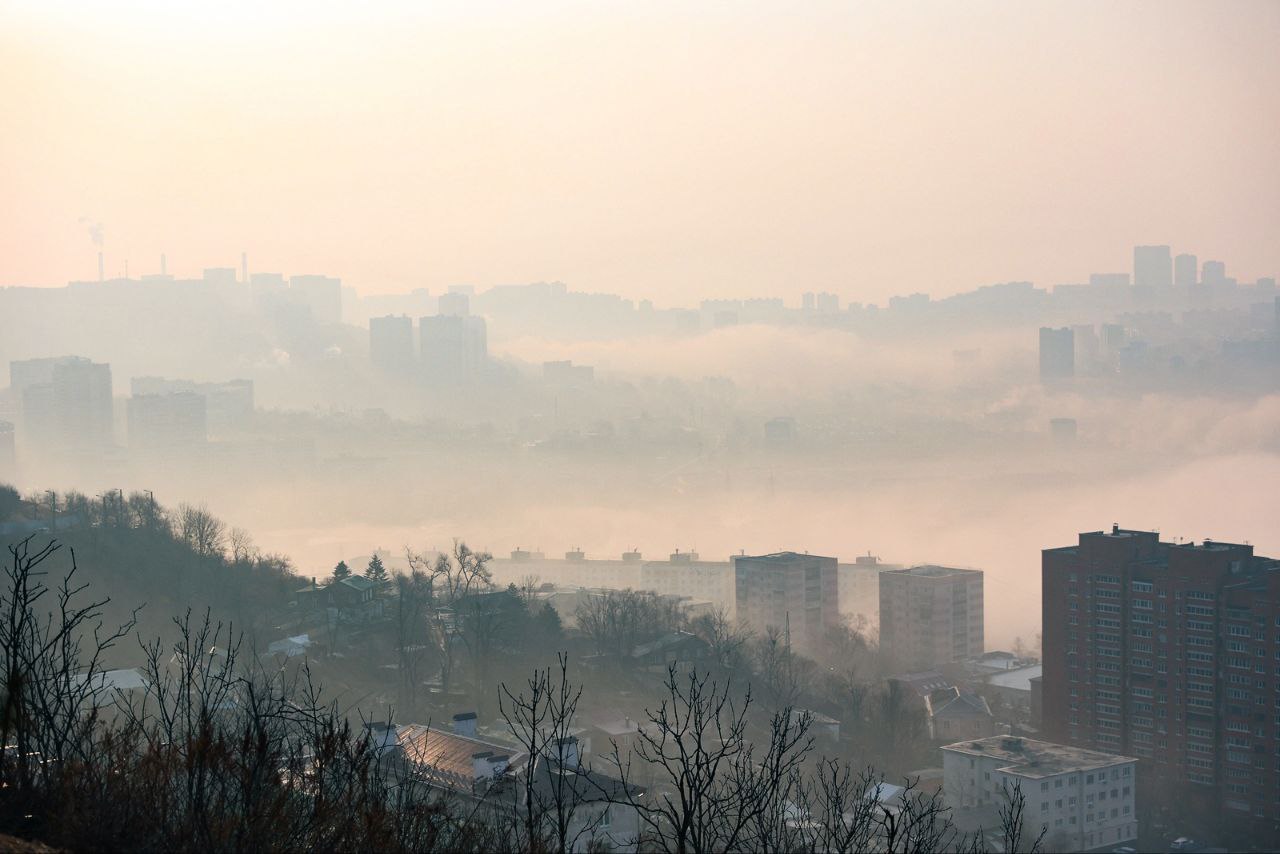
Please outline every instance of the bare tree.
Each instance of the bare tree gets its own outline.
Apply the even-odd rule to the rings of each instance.
[[[61,549],[54,540],[36,549],[31,536],[10,547],[0,596],[0,677],[4,678],[0,690],[0,744],[6,747],[0,765],[0,778],[24,796],[30,794],[37,769],[44,776],[69,759],[85,760],[92,750],[92,739],[102,708],[112,699],[103,675],[103,654],[132,630],[134,620],[105,633],[100,616],[107,599],[79,603],[88,585],[78,583],[74,550],[70,554],[70,569],[54,589],[44,584],[46,562]],[[41,603],[52,591],[55,602],[47,611]]]
[[[232,562],[239,564],[252,561],[260,552],[253,542],[251,535],[244,528],[232,527],[227,538],[230,546]]]
[[[1000,807],[999,814],[1001,826],[1002,848],[1004,854],[1018,854],[1025,851],[1029,854],[1039,854],[1049,827],[1043,825],[1039,833],[1027,848],[1027,830],[1025,826],[1025,816],[1026,798],[1019,781],[1014,781],[1011,786],[1006,780],[1002,794],[1003,802]]]
[[[177,536],[184,542],[200,557],[221,557],[225,551],[226,533],[226,525],[214,516],[202,505],[198,507],[187,504],[180,504],[177,513]]]
[[[707,643],[718,665],[729,672],[735,672],[745,667],[747,649],[752,639],[750,631],[740,626],[734,625],[725,608],[720,607],[709,613],[701,615],[693,620],[690,629]]]
[[[748,711],[752,702],[749,689],[740,701],[734,701],[730,683],[722,684],[692,670],[683,675],[674,664],[669,667],[665,683],[666,695],[658,709],[645,711],[649,724],[637,733],[632,755],[624,759],[616,742],[610,759],[619,769],[623,784],[614,797],[636,811],[645,830],[645,843],[661,851],[687,852],[752,848],[764,837],[767,845],[782,841],[778,832],[765,826],[782,814],[793,776],[810,745],[806,737],[810,722],[807,716],[793,716],[788,708],[772,719],[769,747],[761,758],[747,741]],[[658,791],[652,798],[639,797],[631,784],[634,760],[649,766],[655,774]]]
[[[407,547],[406,554],[411,574],[420,573],[426,580],[426,605],[425,610],[433,639],[440,657],[442,687],[447,693],[452,685],[456,656],[455,645],[459,638],[457,605],[471,594],[490,589],[492,585],[492,574],[487,565],[493,558],[488,552],[474,552],[463,542],[455,540],[451,554],[440,553],[433,561]]]
[[[629,654],[636,645],[650,640],[680,627],[683,621],[682,615],[675,604],[649,591],[628,590],[607,590],[597,595],[588,596],[579,606],[575,614],[579,629],[592,640],[598,653],[620,657]]]
[[[587,791],[577,774],[577,746],[571,747],[573,724],[582,689],[568,680],[568,655],[560,652],[558,673],[549,668],[534,672],[519,695],[513,695],[505,684],[500,686],[499,699],[501,713],[516,740],[529,756],[525,773],[521,775],[519,811],[528,851],[548,849],[563,852],[578,850],[580,841],[595,831],[599,821],[574,822]]]

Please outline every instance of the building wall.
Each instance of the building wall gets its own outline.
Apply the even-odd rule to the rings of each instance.
[[[898,669],[925,670],[951,662],[979,656],[984,652],[983,574],[979,571],[936,567],[915,567],[910,569],[887,571],[880,574],[880,648]]]
[[[771,628],[789,632],[791,647],[801,654],[812,656],[820,652],[826,628],[839,626],[838,562],[833,558],[787,552],[771,555],[734,557],[735,603],[737,620],[762,634]]]
[[[1010,764],[1007,758],[974,756],[943,748],[944,798],[953,809],[989,804],[1004,805],[1006,792],[1018,784],[1025,798],[1024,821],[1029,837],[1033,838],[1045,827],[1051,850],[1059,850],[1052,840],[1058,836],[1066,850],[1081,850],[1122,845],[1137,838],[1137,762],[1118,756],[1116,764],[1100,769],[1067,769],[1059,773],[1030,776],[1006,770]]]
[[[1078,546],[1046,550],[1042,556],[1044,677],[1042,706],[1045,737],[1070,744],[1129,753],[1150,763],[1152,785],[1159,785],[1158,800],[1201,809],[1205,817],[1235,816],[1273,822],[1280,819],[1280,595],[1280,563],[1252,555],[1252,546],[1231,544],[1179,545],[1159,542],[1156,533],[1114,530],[1080,535]]]
[[[406,316],[387,316],[369,319],[370,337],[370,359],[374,367],[387,373],[400,373],[410,371],[417,363],[414,348],[413,320]]]

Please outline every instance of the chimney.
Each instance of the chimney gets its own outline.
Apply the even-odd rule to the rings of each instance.
[[[555,760],[561,767],[576,770],[579,766],[580,761],[578,739],[574,736],[570,736],[558,739]]]
[[[166,256],[163,252],[160,257],[160,272],[162,276],[167,275],[167,260]]]
[[[490,759],[493,755],[491,751],[485,751],[472,754],[473,764],[473,778],[476,782],[493,780],[493,776],[491,768]]]
[[[102,283],[105,279],[104,270],[104,259],[102,251],[98,251],[98,281]]]
[[[393,748],[398,745],[397,735],[398,731],[397,727],[392,723],[378,721],[367,724],[372,742],[379,752]]]
[[[242,251],[241,260],[241,272],[242,278],[241,280],[242,284],[247,284],[249,280],[247,262],[247,252]]]
[[[510,756],[506,754],[500,755],[493,755],[488,758],[488,762],[490,774],[493,779],[499,779],[507,770],[510,763]]]
[[[465,712],[453,715],[453,734],[473,738],[477,735],[477,714],[474,712]]]

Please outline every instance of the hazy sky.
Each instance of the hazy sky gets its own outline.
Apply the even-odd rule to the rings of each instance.
[[[331,273],[369,293],[550,279],[677,304],[722,294],[793,296],[814,288],[869,302],[917,289],[940,295],[995,281],[1029,278],[1041,284],[1083,280],[1091,270],[1127,270],[1133,243],[1160,242],[1226,262],[1243,280],[1280,271],[1280,2],[825,3],[409,3],[365,9],[352,4],[225,2],[194,8],[159,0],[103,4],[0,0],[0,284],[52,284],[96,275],[95,249],[82,218],[103,222],[109,272],[154,273],[162,250],[179,276],[250,256],[251,269]]]

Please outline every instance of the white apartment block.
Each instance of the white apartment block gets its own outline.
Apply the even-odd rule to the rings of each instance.
[[[1004,805],[1007,792],[1019,784],[1025,799],[1024,826],[1032,839],[1045,827],[1047,850],[1088,851],[1096,848],[1121,846],[1137,838],[1135,793],[1137,759],[1019,737],[996,736],[943,746],[943,792],[947,805],[958,813],[967,809]]]

